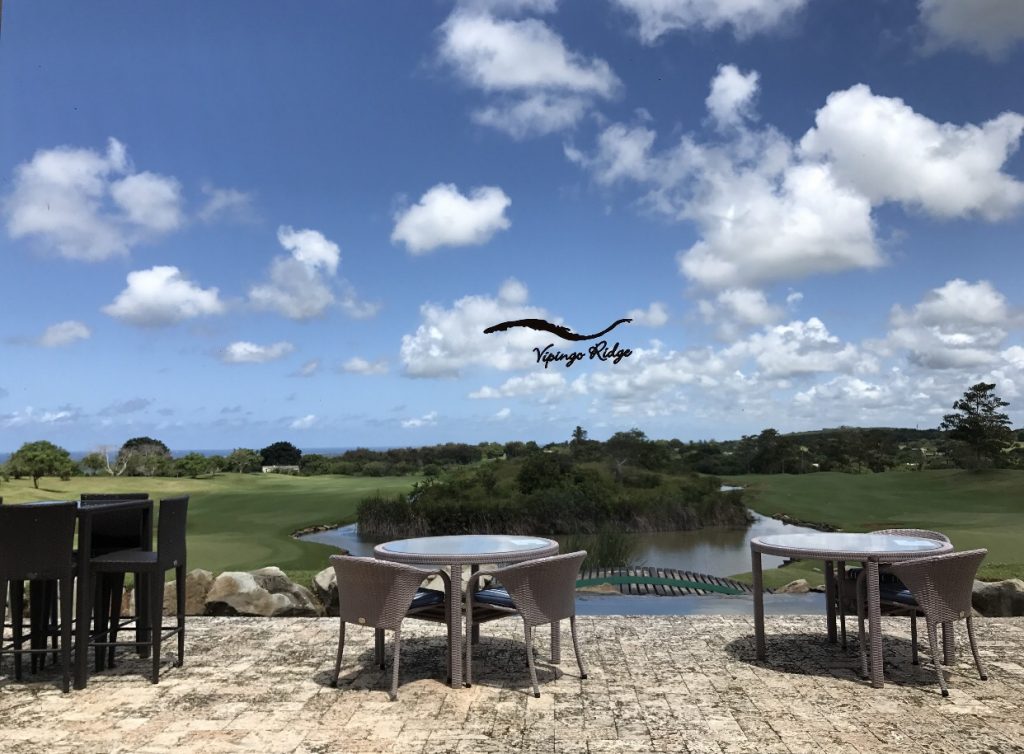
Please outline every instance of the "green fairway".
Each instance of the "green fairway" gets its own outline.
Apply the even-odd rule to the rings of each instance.
[[[304,477],[274,474],[245,474],[223,473],[210,478],[192,479],[165,478],[75,477],[66,482],[51,478],[41,478],[39,490],[34,489],[31,480],[13,480],[0,485],[0,494],[6,503],[50,499],[76,499],[82,492],[147,492],[155,499],[183,494],[190,495],[188,530],[189,568],[202,568],[215,572],[227,570],[248,570],[270,565],[278,566],[290,574],[320,570],[327,566],[327,557],[337,551],[330,546],[293,540],[289,535],[297,529],[316,524],[354,522],[357,504],[362,498],[378,492],[387,495],[408,491],[419,477],[369,477],[323,476]]]
[[[982,577],[990,579],[1024,576],[1024,470],[992,470],[978,473],[959,470],[937,470],[920,472],[893,472],[874,474],[819,473],[802,475],[745,475],[729,478],[728,482],[745,487],[747,505],[764,515],[787,514],[796,519],[830,524],[846,531],[866,531],[883,528],[921,528],[938,530],[947,534],[958,549],[987,548],[990,554],[982,567]],[[820,564],[804,563],[765,576],[770,587],[797,578],[813,578],[805,570],[810,567],[821,568]]]

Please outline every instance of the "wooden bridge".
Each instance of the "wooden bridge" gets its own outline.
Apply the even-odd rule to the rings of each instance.
[[[609,584],[617,587],[622,594],[637,595],[681,596],[714,594],[737,595],[752,594],[752,587],[732,579],[685,571],[647,567],[621,567],[617,568],[598,568],[582,570],[576,588],[590,587]]]

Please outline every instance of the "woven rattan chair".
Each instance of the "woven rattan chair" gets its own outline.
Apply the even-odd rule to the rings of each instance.
[[[76,506],[75,502],[0,506],[0,617],[5,616],[7,588],[10,582],[12,614],[12,644],[5,646],[0,632],[0,662],[6,653],[14,656],[15,678],[20,681],[22,656],[27,653],[32,657],[52,651],[46,648],[43,615],[37,615],[32,622],[31,649],[23,649],[23,627],[24,581],[31,581],[34,586],[56,582],[59,590],[60,614],[60,654],[63,667],[62,690],[66,693],[70,688],[72,632],[72,599],[74,571],[73,543],[76,521]],[[42,610],[34,593],[33,613]]]
[[[162,640],[177,634],[177,658],[175,664],[181,667],[184,657],[185,621],[184,609],[185,595],[186,535],[188,496],[164,499],[160,501],[156,552],[135,549],[119,550],[90,558],[90,567],[97,576],[132,573],[136,574],[138,595],[146,594],[146,600],[136,600],[136,619],[148,610],[149,621],[148,640],[138,639],[134,642],[117,642],[109,633],[117,633],[105,624],[96,636],[107,640],[91,642],[100,654],[100,648],[107,647],[111,650],[117,645],[150,646],[152,651],[152,683],[158,683]],[[175,570],[177,602],[175,627],[165,629],[162,624],[165,571]],[[110,626],[120,626],[120,600],[111,600],[112,613]]]
[[[404,619],[409,617],[448,624],[449,601],[451,597],[451,582],[448,574],[440,570],[431,570],[371,558],[334,555],[329,558],[337,578],[340,623],[338,648],[332,685],[337,686],[345,643],[346,623],[375,628],[375,660],[380,668],[384,669],[384,631],[392,631],[394,635],[394,652],[390,696],[392,701],[397,700],[401,643],[401,626]],[[424,580],[435,575],[440,576],[444,585],[444,591],[420,588]],[[447,641],[451,642],[450,627]]]
[[[532,634],[534,627],[547,624],[559,624],[562,619],[569,618],[574,649],[582,680],[587,678],[587,669],[579,646],[575,615],[575,587],[581,565],[587,554],[584,550],[572,553],[542,558],[493,570],[479,571],[471,576],[467,585],[467,636],[472,636],[474,625],[512,615],[519,615],[524,621],[528,665],[535,698],[540,696],[533,656]],[[472,639],[466,642],[465,682],[468,687],[472,681]],[[491,577],[493,582],[485,589],[477,590],[480,578]]]
[[[932,659],[943,696],[948,696],[948,691],[939,660],[937,630],[938,625],[943,625],[944,634],[952,640],[953,621],[965,620],[972,652],[981,680],[987,680],[987,674],[978,652],[972,619],[972,594],[974,578],[981,563],[987,554],[987,549],[969,551],[919,558],[889,566],[889,570],[906,586],[897,592],[888,590],[887,600],[902,603],[923,614],[926,621]],[[912,641],[916,646],[916,636],[912,634]]]

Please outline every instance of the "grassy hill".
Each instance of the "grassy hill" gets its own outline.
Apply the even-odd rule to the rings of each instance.
[[[246,570],[275,564],[291,574],[320,570],[327,566],[327,557],[337,551],[328,546],[294,540],[288,535],[297,529],[315,524],[353,522],[358,501],[373,493],[392,494],[408,491],[419,477],[363,477],[329,476],[302,477],[274,474],[222,474],[202,479],[148,478],[75,477],[66,482],[51,478],[41,478],[39,490],[34,489],[31,480],[11,480],[0,485],[0,493],[5,503],[53,499],[77,499],[80,493],[143,491],[155,499],[184,494],[190,495],[188,530],[189,568],[203,568],[216,572],[226,570]]]
[[[891,472],[876,474],[821,473],[802,475],[744,475],[732,477],[727,481],[745,487],[747,505],[765,515],[787,514],[797,519],[831,524],[845,531],[866,531],[883,528],[922,528],[939,530],[947,534],[958,549],[988,548],[989,554],[981,575],[992,579],[1024,575],[1024,470],[992,470],[981,472],[954,470],[936,470],[919,472]],[[805,577],[797,572],[815,564],[808,563],[789,567],[773,575],[769,585]]]

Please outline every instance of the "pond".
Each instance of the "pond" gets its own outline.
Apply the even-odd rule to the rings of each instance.
[[[690,571],[720,576],[726,576],[750,571],[749,541],[752,537],[780,533],[798,533],[815,531],[808,528],[790,524],[766,517],[751,511],[755,521],[745,529],[706,528],[702,530],[642,533],[635,534],[636,548],[635,564]],[[342,548],[357,556],[373,556],[373,546],[379,541],[365,540],[359,536],[357,525],[353,524],[335,529],[303,535],[301,539]],[[780,557],[765,555],[762,560],[765,568],[776,568],[784,560]],[[566,537],[554,537],[562,542]]]

